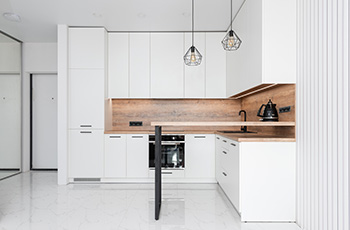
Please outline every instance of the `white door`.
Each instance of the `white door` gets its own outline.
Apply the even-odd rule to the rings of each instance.
[[[41,74],[32,76],[32,169],[57,169],[57,75],[45,75]]]

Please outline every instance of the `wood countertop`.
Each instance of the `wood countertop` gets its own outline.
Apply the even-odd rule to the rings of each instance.
[[[151,126],[168,126],[166,127],[175,126],[205,126],[246,126],[275,126],[273,127],[280,126],[289,126],[293,127],[295,126],[295,122],[151,122]]]
[[[239,134],[231,134],[225,133],[217,132],[215,133],[223,137],[234,140],[238,142],[294,142],[297,140],[296,139],[292,137],[288,137],[269,135],[259,134],[255,133]]]
[[[179,130],[169,131],[171,130],[162,132],[162,134],[216,134],[224,137],[230,139],[240,142],[294,142],[297,140],[293,137],[288,137],[272,135],[267,135],[255,133],[225,133],[213,130],[189,130],[183,131]],[[103,133],[108,134],[154,134],[154,130],[107,130]]]

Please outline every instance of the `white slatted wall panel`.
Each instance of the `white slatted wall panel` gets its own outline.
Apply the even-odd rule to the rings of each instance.
[[[297,88],[297,147],[298,157],[297,222],[304,230],[350,230],[349,223],[350,219],[349,212],[349,137],[348,133],[349,127],[349,97],[348,93],[349,83],[348,67],[349,63],[348,34],[349,24],[348,15],[349,9],[348,0],[297,0],[298,8],[298,65]]]

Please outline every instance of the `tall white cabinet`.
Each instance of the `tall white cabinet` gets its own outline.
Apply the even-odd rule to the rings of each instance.
[[[104,114],[105,88],[106,72],[105,74],[106,58],[107,34],[104,28],[69,28],[68,83],[68,130],[69,128],[68,147],[69,154],[68,161],[68,176],[71,178],[101,178],[104,174],[103,170],[104,166],[103,154],[104,150]]]
[[[229,97],[262,84],[287,83],[295,83],[296,73],[296,0],[250,0],[245,2],[238,15],[233,23],[233,29],[241,39],[242,43],[240,47],[237,51],[227,52],[227,96]]]
[[[183,88],[184,80],[183,75],[184,63],[182,58],[184,54],[184,33],[152,33],[151,36],[151,98],[184,98],[184,93]]]
[[[206,59],[206,98],[226,98],[226,52],[221,45],[221,41],[224,37],[226,33],[207,33],[206,36],[206,55],[205,53]]]

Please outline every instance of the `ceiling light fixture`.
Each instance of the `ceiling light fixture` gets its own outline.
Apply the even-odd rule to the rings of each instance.
[[[14,13],[9,12],[5,12],[4,14],[3,12],[3,17],[8,20],[11,21],[16,22],[20,22],[21,20],[20,16]]]
[[[194,43],[194,0],[192,0],[192,45],[188,50],[184,56],[184,61],[186,65],[191,66],[196,66],[200,65],[202,60],[202,56],[199,51],[195,48]]]
[[[230,30],[226,35],[222,41],[223,48],[227,51],[233,51],[237,50],[240,46],[242,42],[235,32],[232,29],[232,24],[234,20],[233,18],[232,20],[232,0],[231,1],[231,10],[230,21],[230,25],[231,29]]]

